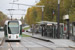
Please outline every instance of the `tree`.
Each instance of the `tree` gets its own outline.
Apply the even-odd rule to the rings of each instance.
[[[40,2],[35,5],[44,5],[45,6],[44,9],[44,20],[49,21],[55,21],[56,23],[57,19],[57,14],[58,10],[57,12],[58,8],[57,10],[58,6],[58,0],[40,0]],[[70,22],[75,21],[75,16],[74,18],[75,14],[74,16],[75,12],[75,0],[61,0],[60,5],[60,22],[63,22],[63,16],[67,14],[71,15],[70,16],[70,21],[72,21]],[[37,22],[41,21],[42,13],[42,9],[40,8],[34,7],[29,8],[27,11],[27,15],[26,13],[25,19],[26,21],[29,25],[34,24]],[[53,16],[53,12],[54,10],[54,14]]]
[[[5,14],[0,11],[0,26],[4,26],[5,19],[6,21],[8,18]]]

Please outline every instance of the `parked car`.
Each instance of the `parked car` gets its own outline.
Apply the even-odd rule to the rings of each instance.
[[[25,32],[24,28],[23,30],[22,28],[22,32]]]
[[[3,31],[5,29],[2,27],[0,27],[0,31]]]
[[[27,29],[29,30],[26,30],[26,32],[32,32],[31,29]]]

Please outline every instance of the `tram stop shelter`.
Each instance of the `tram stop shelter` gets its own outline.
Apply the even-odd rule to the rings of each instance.
[[[57,38],[58,34],[57,36],[57,22],[44,21],[40,21],[42,22],[37,22],[42,28],[42,30],[41,35],[44,36],[53,38]],[[59,29],[60,33],[59,36],[60,34],[60,38],[64,38],[64,23],[60,23],[60,31]]]

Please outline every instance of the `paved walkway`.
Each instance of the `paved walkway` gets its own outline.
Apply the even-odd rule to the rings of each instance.
[[[49,37],[45,37],[40,35],[41,34],[36,34],[32,33],[34,34],[30,33],[24,32],[24,34],[29,35],[35,38],[41,39],[48,40],[61,47],[75,47],[75,42],[71,41],[73,40],[63,39],[53,39]]]
[[[41,34],[37,34],[33,33],[24,32],[24,34],[29,35],[33,37],[44,39],[49,40],[50,38],[49,37],[41,36]]]

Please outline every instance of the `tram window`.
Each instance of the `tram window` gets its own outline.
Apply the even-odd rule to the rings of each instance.
[[[18,34],[19,32],[19,24],[16,22],[9,22],[8,25],[8,33],[11,34]]]

